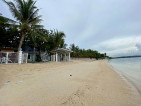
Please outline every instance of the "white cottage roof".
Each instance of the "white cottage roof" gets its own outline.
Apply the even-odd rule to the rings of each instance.
[[[58,50],[53,50],[50,52],[54,53],[58,52],[56,53],[63,53],[61,54],[68,53],[74,52],[68,49],[60,48],[56,49]]]

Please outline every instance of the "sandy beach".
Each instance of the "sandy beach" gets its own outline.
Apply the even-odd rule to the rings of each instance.
[[[117,74],[106,62],[106,60],[100,60],[98,61],[78,61],[66,62],[62,62],[54,63],[56,62],[40,63],[31,63],[19,65],[17,64],[12,64],[4,65],[0,64],[0,106],[140,106],[141,102],[141,96],[133,85],[130,83],[123,77]]]

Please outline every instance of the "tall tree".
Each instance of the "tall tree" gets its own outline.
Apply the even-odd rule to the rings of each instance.
[[[26,36],[28,32],[29,33],[33,30],[31,29],[35,27],[33,26],[37,26],[40,27],[40,25],[38,25],[41,21],[40,17],[38,14],[39,9],[37,9],[37,7],[35,5],[36,1],[30,0],[24,1],[26,0],[15,0],[15,3],[11,2],[6,2],[8,1],[3,0],[9,7],[10,10],[12,14],[17,21],[19,26],[20,32],[21,30],[22,35],[18,48],[18,52],[19,52],[22,46],[23,41],[25,37],[25,34]]]
[[[55,50],[60,47],[64,47],[63,46],[65,47],[66,46],[64,42],[64,38],[65,36],[64,32],[59,32],[58,30],[54,30],[53,34],[52,35],[53,39],[52,39],[54,44],[54,48]]]
[[[47,48],[48,44],[47,46],[48,38],[48,34],[49,34],[48,30],[44,29],[36,29],[36,30],[32,32],[29,36],[30,38],[30,42],[33,42],[34,46],[35,48],[36,46],[36,50],[37,49],[39,53],[39,57],[38,60],[41,61],[41,51],[47,51]]]
[[[66,44],[64,39],[62,39],[60,43],[59,48],[66,48],[67,46],[67,44]]]
[[[19,40],[20,34],[18,30],[16,25],[15,24],[16,22],[8,18],[4,17],[0,14],[0,48],[9,47],[15,47],[15,44],[17,47],[17,41]]]

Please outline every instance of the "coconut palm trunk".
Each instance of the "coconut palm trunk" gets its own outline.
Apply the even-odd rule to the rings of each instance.
[[[22,36],[18,47],[18,53],[20,51],[25,37],[26,33],[24,32],[22,32]]]

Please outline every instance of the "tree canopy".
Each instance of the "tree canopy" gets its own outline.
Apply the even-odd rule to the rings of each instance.
[[[36,1],[32,0],[26,0],[28,1],[22,0],[15,0],[15,3],[11,2],[6,2],[8,1],[3,0],[9,7],[10,10],[16,20],[16,21],[13,20],[5,17],[0,14],[0,48],[13,48],[16,50],[14,51],[19,51],[21,47],[25,51],[30,51],[29,48],[36,49],[39,53],[40,55],[41,51],[47,51],[50,56],[52,50],[55,50],[59,48],[67,48],[68,45],[65,42],[65,38],[66,36],[64,32],[62,31],[58,31],[57,29],[49,30],[45,29],[42,25],[40,25],[41,20],[41,16],[39,15],[38,14],[39,10],[35,5]],[[74,52],[71,53],[71,57],[76,57],[91,58],[95,58],[97,59],[106,57],[106,53],[100,53],[97,51],[89,49],[85,50],[86,49],[81,49],[77,46],[74,45],[76,44],[71,44],[69,48],[70,49]],[[40,59],[39,60],[42,58],[40,57],[39,56]]]
[[[99,51],[95,51],[90,49],[84,50],[86,49],[81,49],[77,46],[74,45],[76,44],[72,44],[71,43],[70,48],[73,52],[71,53],[71,57],[75,57],[88,58],[94,58],[99,59],[100,58],[101,59],[107,57],[106,54],[107,53],[102,53],[104,54],[97,52]]]
[[[26,0],[15,0],[15,2],[10,2],[12,1],[7,2],[6,0],[2,0],[9,6],[9,8],[12,14],[16,20],[22,35],[18,48],[18,50],[19,52],[22,46],[22,44],[26,35],[32,31],[32,28],[37,27],[42,27],[38,24],[41,22],[41,16],[39,15],[38,14],[39,9],[35,6],[36,1],[30,0],[24,1]]]

